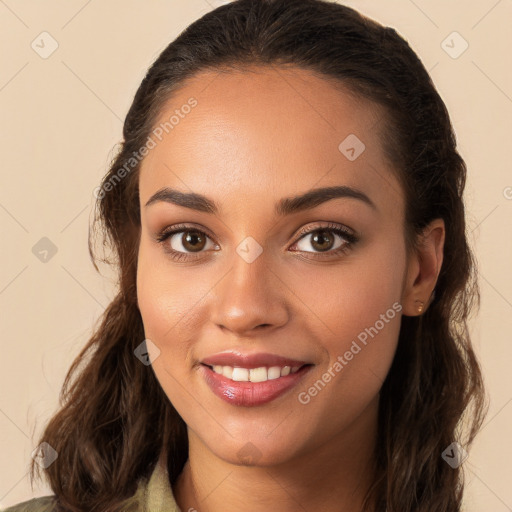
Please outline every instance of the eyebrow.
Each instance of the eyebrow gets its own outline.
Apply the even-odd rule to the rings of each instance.
[[[310,209],[311,209],[327,201],[338,198],[350,198],[359,200],[366,204],[373,209],[377,211],[377,207],[371,199],[361,191],[348,186],[335,186],[320,188],[310,190],[303,194],[281,199],[275,206],[275,213],[279,216],[284,216]],[[147,202],[145,207],[158,202],[164,202],[206,213],[217,214],[221,208],[211,199],[197,193],[186,193],[167,187],[157,191]]]

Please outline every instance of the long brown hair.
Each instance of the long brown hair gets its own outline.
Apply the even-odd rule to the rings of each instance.
[[[481,426],[487,406],[481,371],[471,344],[467,322],[474,307],[480,304],[475,262],[466,238],[463,198],[467,168],[456,148],[456,141],[448,113],[425,68],[407,42],[392,29],[384,27],[347,7],[324,0],[237,0],[212,11],[190,25],[157,57],[140,85],[124,123],[123,139],[97,194],[96,216],[89,240],[90,255],[97,270],[91,235],[100,232],[104,248],[113,248],[113,257],[101,260],[115,265],[119,273],[119,292],[106,309],[89,342],[70,367],[61,392],[61,408],[49,422],[41,438],[58,452],[58,459],[44,471],[62,511],[124,511],[141,478],[149,477],[161,451],[165,450],[171,483],[175,482],[188,456],[186,426],[164,393],[151,367],[143,365],[133,354],[145,337],[137,303],[136,274],[140,228],[138,185],[139,160],[133,158],[147,142],[163,105],[187,79],[204,70],[242,69],[249,64],[268,66],[294,66],[313,71],[323,78],[348,87],[355,94],[384,107],[386,128],[382,133],[386,155],[397,173],[406,195],[405,234],[408,248],[413,248],[418,233],[434,218],[444,218],[446,229],[444,259],[432,301],[424,314],[418,317],[403,316],[395,359],[380,392],[379,438],[375,455],[376,478],[367,495],[366,509],[381,512],[460,512],[464,486],[462,467],[452,468],[440,455],[455,440],[467,450]],[[39,467],[33,462],[31,480]]]

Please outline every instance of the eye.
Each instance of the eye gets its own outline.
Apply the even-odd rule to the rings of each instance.
[[[359,240],[349,228],[335,224],[322,225],[311,228],[304,228],[299,233],[300,238],[292,247],[299,248],[290,250],[316,254],[313,258],[331,257],[347,252]],[[156,237],[157,241],[164,246],[164,250],[176,261],[197,259],[193,254],[201,254],[204,250],[213,247],[215,251],[220,249],[219,245],[213,242],[209,234],[202,230],[190,225],[180,224],[162,230]],[[308,250],[308,244],[312,247],[314,251]],[[336,237],[341,240],[336,245]],[[311,237],[309,242],[307,237]]]
[[[191,254],[202,252],[209,243],[214,246],[215,250],[219,249],[218,245],[214,244],[208,234],[192,226],[182,225],[176,225],[159,233],[156,240],[164,246],[165,251],[169,253],[173,259],[178,260],[188,259]]]
[[[346,253],[358,240],[355,234],[348,228],[334,224],[301,230],[299,235],[303,235],[295,244],[299,251],[310,252],[322,256],[325,252],[327,256],[335,256],[342,253]],[[313,251],[308,250],[308,245],[313,248]],[[336,237],[340,240],[336,245]]]

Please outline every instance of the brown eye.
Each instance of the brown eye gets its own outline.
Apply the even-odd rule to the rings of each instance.
[[[159,243],[163,245],[165,251],[175,260],[181,261],[194,254],[198,255],[203,252],[207,252],[207,249],[212,248],[215,250],[221,249],[213,241],[210,236],[203,231],[192,226],[182,225],[177,225],[170,228],[164,229],[156,238]]]
[[[312,247],[313,247],[319,251],[326,251],[331,249],[334,243],[334,236],[326,230],[319,230],[312,234],[311,243]]]
[[[205,247],[206,243],[206,236],[198,231],[184,231],[181,237],[180,242],[183,248],[187,251],[196,252],[201,251]],[[171,246],[172,244],[172,236],[171,238]]]
[[[298,242],[295,244],[300,251],[318,253],[326,252],[330,251],[335,253],[337,249],[342,249],[350,245],[352,241],[354,241],[350,234],[338,228],[318,228],[308,232],[300,238]],[[336,246],[336,238],[340,239],[340,241]],[[308,245],[309,245],[313,250],[308,249]]]
[[[168,236],[168,242],[171,251],[181,253],[197,253],[203,251],[207,245],[209,238],[206,234],[198,230],[189,229],[187,230],[176,231]]]

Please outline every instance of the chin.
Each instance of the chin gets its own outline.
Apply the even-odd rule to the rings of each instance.
[[[268,436],[261,430],[259,434],[251,435],[247,433],[243,436],[232,437],[226,434],[222,441],[216,440],[206,440],[205,444],[213,454],[227,463],[239,466],[260,467],[264,467],[273,466],[285,463],[297,455],[300,448],[297,437],[288,433],[286,437],[287,440],[283,442],[277,437]]]

